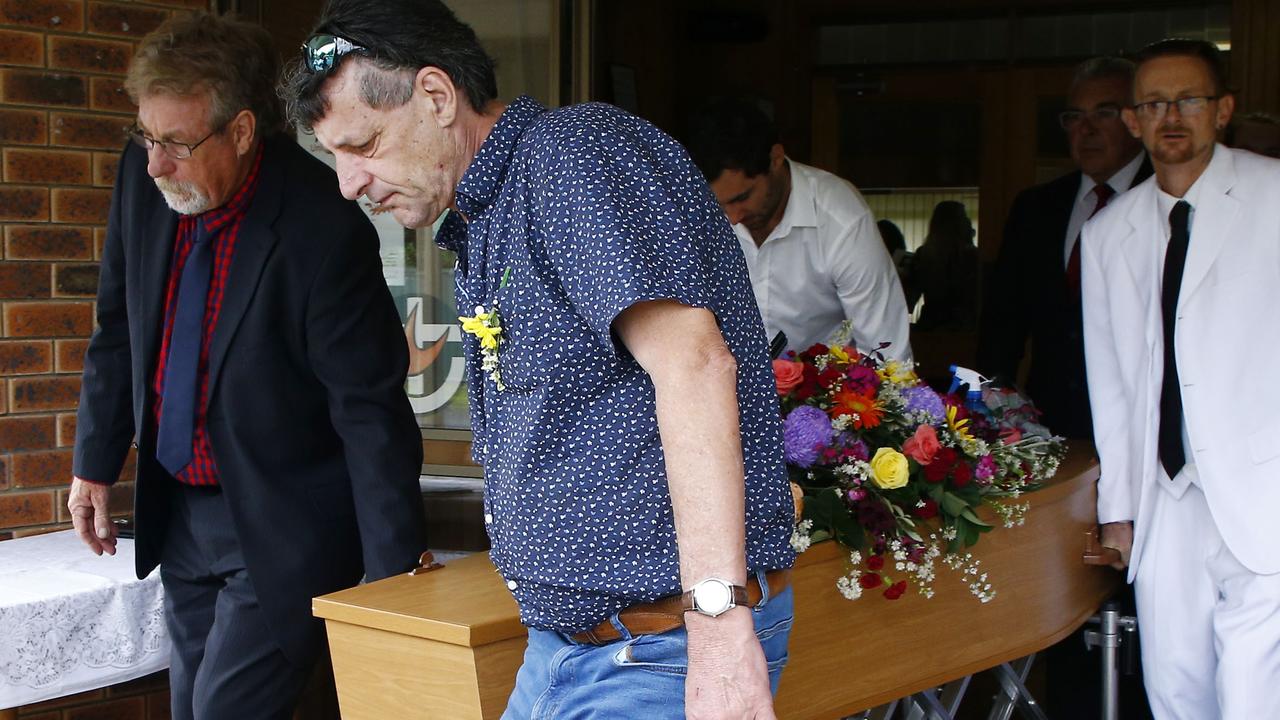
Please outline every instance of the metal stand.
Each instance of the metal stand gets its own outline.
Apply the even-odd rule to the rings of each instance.
[[[1102,653],[1101,674],[1102,697],[1101,702],[1101,720],[1119,720],[1118,700],[1119,696],[1120,652],[1122,646],[1132,648],[1137,629],[1137,623],[1134,617],[1121,615],[1118,602],[1108,600],[1097,615],[1090,619],[1089,623],[1099,626],[1097,630],[1087,630],[1084,635],[1086,646],[1090,648],[1101,648]]]
[[[906,720],[953,720],[973,676],[967,676],[936,688],[925,690],[850,717],[845,720],[892,720],[897,717]],[[1009,720],[1016,709],[1021,717],[1028,720],[1047,720],[1046,716],[1025,685],[1025,681],[1036,656],[1032,654],[1009,663],[1004,663],[992,669],[1003,690],[994,697],[989,720]]]

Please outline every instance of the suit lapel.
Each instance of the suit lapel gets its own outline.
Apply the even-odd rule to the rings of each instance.
[[[211,339],[209,353],[209,396],[214,397],[217,382],[232,340],[252,300],[267,261],[278,239],[271,226],[280,210],[283,189],[286,142],[293,142],[287,139],[276,142],[268,142],[264,150],[260,172],[259,186],[242,223],[227,279],[219,317]]]
[[[151,200],[147,207],[141,242],[140,262],[141,274],[142,344],[143,356],[149,363],[148,374],[153,367],[159,350],[165,306],[165,294],[174,248],[179,216],[165,204],[159,191],[148,193]],[[150,383],[149,374],[144,380]],[[146,178],[141,182],[151,182]]]
[[[1239,202],[1228,194],[1235,183],[1234,163],[1229,150],[1220,145],[1215,148],[1214,156],[1203,177],[1204,185],[1201,189],[1192,219],[1191,236],[1179,300],[1179,306],[1184,305],[1202,283],[1228,238],[1234,236],[1236,223],[1239,217]]]

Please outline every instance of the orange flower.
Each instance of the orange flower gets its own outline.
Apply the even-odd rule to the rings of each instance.
[[[850,426],[856,429],[867,429],[880,425],[882,418],[882,409],[876,404],[874,396],[870,394],[863,394],[847,390],[843,390],[836,393],[833,399],[835,403],[829,411],[833,419],[845,415],[853,415],[855,419],[850,422]]]

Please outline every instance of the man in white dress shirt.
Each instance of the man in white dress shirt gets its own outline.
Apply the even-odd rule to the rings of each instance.
[[[1276,310],[1280,302],[1280,161],[1216,144],[1216,135],[1229,123],[1234,107],[1216,47],[1204,41],[1166,40],[1139,52],[1133,107],[1123,110],[1124,123],[1148,149],[1156,175],[1113,201],[1083,228],[1082,241],[1085,347],[1101,475],[1098,490],[1098,520],[1103,523],[1103,545],[1117,549],[1135,587],[1148,696],[1159,720],[1254,720],[1280,718],[1280,556],[1274,509],[1280,506],[1280,386],[1274,375],[1280,348]]]
[[[753,102],[741,99],[718,100],[698,112],[689,141],[690,152],[733,225],[747,261],[753,288],[768,334],[786,333],[788,348],[803,350],[816,343],[826,343],[846,319],[852,323],[852,344],[865,353],[888,343],[881,351],[888,358],[910,363],[909,317],[896,268],[879,235],[874,216],[854,186],[835,175],[788,159],[771,121]]]

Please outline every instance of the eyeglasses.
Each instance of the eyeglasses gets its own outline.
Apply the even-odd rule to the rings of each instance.
[[[1171,105],[1176,105],[1180,116],[1193,117],[1203,112],[1207,107],[1210,101],[1218,100],[1221,96],[1197,96],[1182,98],[1172,101],[1151,101],[1137,104],[1133,106],[1134,111],[1145,120],[1160,120],[1166,116]]]
[[[172,159],[181,160],[189,159],[197,148],[215,135],[223,131],[227,127],[229,121],[211,132],[194,144],[171,141],[163,141],[147,136],[136,124],[127,129],[126,133],[132,141],[147,151],[157,147],[166,155]]]
[[[356,45],[341,37],[330,34],[318,34],[307,40],[302,46],[305,56],[305,62],[308,69],[314,73],[322,73],[331,70],[343,56],[351,52],[368,53],[366,48]]]
[[[1061,112],[1058,117],[1060,125],[1063,129],[1070,131],[1077,127],[1086,117],[1094,126],[1117,120],[1120,116],[1120,107],[1100,107],[1091,111],[1069,110]]]

